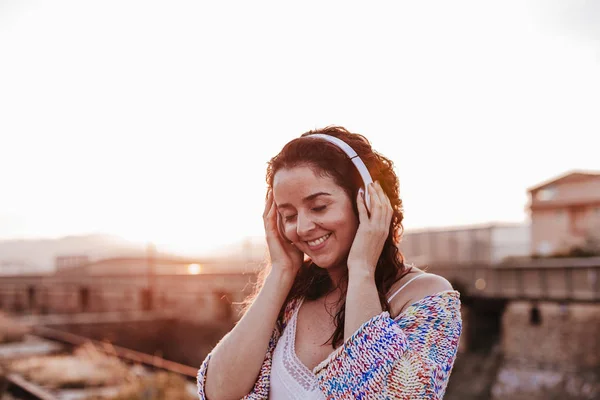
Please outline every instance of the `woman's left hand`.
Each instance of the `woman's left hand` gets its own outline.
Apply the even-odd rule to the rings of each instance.
[[[367,185],[370,197],[370,216],[367,211],[364,198],[359,194],[357,197],[357,204],[359,216],[359,226],[349,253],[348,260],[348,264],[349,274],[360,272],[374,275],[377,264],[390,230],[390,226],[393,214],[393,209],[389,199],[378,182]]]

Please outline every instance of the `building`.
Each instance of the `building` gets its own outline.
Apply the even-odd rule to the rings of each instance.
[[[400,247],[406,262],[418,265],[460,264],[483,264],[488,265],[497,264],[511,257],[523,257],[529,255],[530,247],[530,227],[526,224],[490,223],[491,224],[445,228],[437,228],[405,231]]]
[[[547,256],[563,254],[578,246],[584,246],[586,241],[600,240],[600,173],[582,172],[573,171],[528,189],[530,200],[529,208],[531,217],[531,255]]]

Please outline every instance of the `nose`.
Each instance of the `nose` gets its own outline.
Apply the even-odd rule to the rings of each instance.
[[[297,235],[301,238],[306,237],[316,226],[315,222],[309,217],[311,216],[306,216],[302,215],[299,213],[297,217],[297,225],[296,227],[297,231]]]

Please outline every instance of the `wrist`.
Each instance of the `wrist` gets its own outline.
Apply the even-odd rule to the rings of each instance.
[[[266,280],[275,282],[279,285],[283,286],[287,286],[291,287],[294,281],[296,274],[291,271],[282,268],[276,267],[278,266],[273,265],[267,276]]]
[[[374,268],[370,268],[364,263],[360,264],[356,264],[353,266],[348,265],[348,272],[349,280],[355,280],[353,281],[362,280],[374,280],[375,270]]]

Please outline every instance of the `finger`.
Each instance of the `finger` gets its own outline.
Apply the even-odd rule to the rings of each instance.
[[[368,187],[370,198],[370,207],[371,219],[375,220],[379,220],[379,219],[383,213],[381,201],[377,192],[376,185],[375,183],[369,183]]]
[[[270,197],[266,205],[265,223],[272,219],[273,216],[276,211],[276,207],[272,198],[273,197]]]
[[[391,217],[393,213],[393,210],[390,199],[384,190],[379,181],[377,183],[377,187],[380,199],[382,199],[383,206],[384,212],[384,217],[385,221],[391,221]]]
[[[385,201],[384,194],[378,181],[377,181],[372,184],[372,191],[377,200],[378,204],[382,207],[385,203]]]
[[[374,185],[374,190],[377,194],[378,204],[379,213],[377,214],[378,218],[376,220],[379,228],[378,229],[387,236],[387,233],[389,229],[391,220],[392,212],[390,201],[382,187],[380,182],[376,181]]]
[[[273,197],[272,193],[272,189],[268,189],[265,200],[265,208],[263,214],[263,219],[266,218],[272,206],[272,197]]]
[[[359,222],[362,223],[369,220],[369,218],[365,202],[364,194],[362,194],[359,192],[357,196],[357,206],[359,217]]]
[[[276,232],[277,230],[277,216],[278,212],[277,208],[273,199],[271,199],[270,203],[269,208],[265,217],[265,228],[270,232]]]

